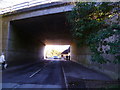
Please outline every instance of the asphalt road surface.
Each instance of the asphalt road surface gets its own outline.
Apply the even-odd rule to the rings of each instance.
[[[2,88],[11,88],[19,90],[17,89],[22,88],[60,88],[58,89],[64,88],[68,89],[69,88],[86,88],[84,80],[86,79],[93,80],[111,80],[110,78],[102,74],[95,71],[82,66],[79,64],[69,61],[49,60],[45,60],[41,62],[38,62],[31,64],[20,66],[11,67],[5,70],[3,70],[2,75]]]

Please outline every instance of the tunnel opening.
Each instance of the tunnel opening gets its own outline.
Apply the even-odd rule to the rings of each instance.
[[[46,45],[71,45],[72,40],[72,36],[69,29],[69,25],[68,25],[66,17],[66,13],[57,13],[59,14],[54,14],[42,16],[40,16],[24,19],[10,21],[10,25],[8,39],[7,56],[7,62],[12,65],[16,65],[20,64],[31,63],[41,60],[46,59],[43,57],[45,57],[43,52]]]
[[[70,45],[46,45],[44,51],[44,59],[47,60],[70,60]]]

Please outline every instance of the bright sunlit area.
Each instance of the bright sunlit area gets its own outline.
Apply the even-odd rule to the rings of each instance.
[[[28,8],[33,7],[39,5],[50,3],[54,2],[58,2],[61,0],[0,0],[0,14],[8,13],[9,12],[13,12],[17,10]]]
[[[51,60],[59,60],[57,59],[62,60],[70,60],[70,45],[46,45],[44,51],[44,59]]]
[[[43,2],[48,1],[49,2],[60,1],[58,0],[0,0],[0,9],[3,8],[4,8],[18,4],[27,2],[32,3],[33,2],[34,3],[39,2]]]
[[[30,1],[31,0],[0,0],[0,8],[4,8],[7,7],[18,4]]]

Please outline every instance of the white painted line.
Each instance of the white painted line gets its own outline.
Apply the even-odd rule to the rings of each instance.
[[[34,76],[36,74],[42,70],[43,69],[40,69],[36,71],[36,72],[29,76],[30,78]]]
[[[21,85],[18,84],[14,86],[12,90],[13,90],[20,87]]]
[[[39,72],[50,63],[52,62],[53,61],[50,62],[42,67],[43,68],[38,69],[36,72],[29,76],[29,78],[33,77],[35,75]]]
[[[66,88],[68,90],[68,85],[66,77],[65,72],[63,68],[63,67],[62,65],[62,69],[64,77]]]

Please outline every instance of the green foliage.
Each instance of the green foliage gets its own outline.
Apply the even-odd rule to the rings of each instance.
[[[108,43],[105,39],[107,38],[109,39],[110,37],[113,37],[113,35],[118,36],[120,35],[120,31],[119,31],[120,30],[120,27],[119,28],[116,28],[116,30],[115,31],[113,30],[114,29],[114,25],[109,26],[109,27],[103,30],[101,30],[97,32],[95,34],[91,34],[88,40],[87,40],[88,41],[88,45],[90,45],[90,48],[91,50],[94,53],[93,56],[92,56],[93,58],[92,58],[95,61],[99,62],[99,63],[107,63],[107,62],[110,62],[110,60],[105,59],[100,55],[105,53],[105,54],[111,54],[111,55],[115,55],[116,58],[115,58],[115,60],[113,61],[113,63],[120,63],[120,56],[119,56],[119,53],[120,53],[120,40],[119,40],[119,37],[117,37],[117,39],[114,40],[114,41],[112,41],[111,42],[109,41]],[[100,48],[100,44],[101,46],[109,46],[111,48],[107,50],[105,50],[105,52],[103,52],[103,48],[102,47]],[[99,51],[98,48],[100,48]],[[119,25],[116,25],[119,26]]]
[[[113,62],[115,63],[119,63],[120,61],[119,53],[120,49],[120,40],[118,39],[112,42],[108,41],[105,41],[106,38],[113,37],[114,35],[119,36],[120,34],[120,25],[119,25],[115,23],[109,24],[104,20],[108,19],[116,14],[117,12],[116,8],[118,7],[119,3],[120,2],[116,3],[105,2],[103,3],[87,2],[88,3],[78,2],[80,3],[76,3],[76,6],[73,8],[72,12],[70,12],[68,16],[68,20],[70,23],[72,30],[71,28],[72,35],[73,33],[73,38],[76,40],[78,45],[81,46],[86,44],[87,45],[88,45],[93,53],[92,58],[92,60],[102,64],[103,63],[111,62],[111,61],[106,59],[101,55],[104,54],[108,54],[115,55],[116,58],[115,59]],[[108,46],[111,48],[107,50],[103,50],[102,46]],[[118,36],[117,38],[119,38]]]
[[[50,49],[46,51],[46,56],[49,57],[58,56],[62,53],[54,49]]]

